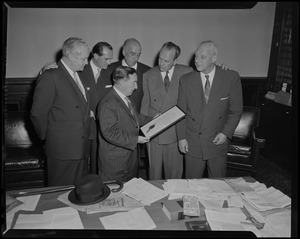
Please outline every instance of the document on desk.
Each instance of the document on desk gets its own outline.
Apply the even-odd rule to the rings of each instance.
[[[41,194],[37,194],[39,195],[26,196],[18,197],[16,198],[24,203],[24,208],[23,206],[22,210],[33,211],[34,211],[38,203],[41,196]]]
[[[270,187],[264,190],[258,191],[254,194],[253,193],[249,194],[246,192],[242,193],[241,197],[258,210],[261,211],[265,211],[273,209],[283,208],[287,206],[291,205],[291,198],[281,192],[273,187]]]
[[[155,224],[150,216],[144,208],[138,208],[128,211],[129,212],[124,212],[116,213],[112,215],[101,217],[99,218],[105,229],[109,229],[126,230],[126,229],[133,230],[150,230],[156,228]]]
[[[145,205],[149,205],[156,201],[168,196],[168,193],[141,178],[134,178],[124,184],[124,187],[121,192],[130,197],[133,198],[138,201]]]
[[[145,137],[153,138],[155,136],[174,124],[185,116],[185,113],[180,109],[176,106],[175,106],[160,115],[142,127],[141,126],[141,131],[142,131]]]
[[[205,209],[205,215],[208,222],[212,230],[227,230],[238,231],[242,231],[246,230],[250,225],[251,231],[256,229],[254,226],[250,224],[244,224],[240,222],[246,222],[246,217],[242,211],[238,208],[224,208],[221,210]]]
[[[17,219],[14,229],[84,229],[84,228],[77,210],[73,209],[69,207],[61,208],[50,210],[44,211],[43,214],[20,214]]]

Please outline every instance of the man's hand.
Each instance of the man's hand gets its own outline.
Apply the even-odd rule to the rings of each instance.
[[[186,154],[188,151],[188,143],[186,139],[182,139],[184,140],[179,140],[178,144],[180,152],[184,154]]]
[[[223,64],[217,64],[215,65],[219,66],[224,70],[231,70],[227,65]]]
[[[56,68],[58,68],[58,66],[56,62],[49,62],[51,63],[47,63],[40,71],[39,74],[41,74],[46,70]]]
[[[227,139],[226,135],[222,134],[224,133],[220,133],[218,134],[217,134],[213,141],[214,144],[216,145],[220,145],[224,143],[225,143],[226,139]]]
[[[150,138],[149,137],[139,136],[138,137],[138,143],[143,144],[149,142]]]

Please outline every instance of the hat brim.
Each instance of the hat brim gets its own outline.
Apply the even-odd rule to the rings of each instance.
[[[107,185],[103,185],[103,195],[99,198],[96,199],[96,200],[89,202],[84,202],[78,201],[76,197],[75,196],[75,189],[74,189],[69,193],[68,198],[71,203],[79,205],[89,205],[97,203],[102,201],[106,199],[110,194],[110,189]]]

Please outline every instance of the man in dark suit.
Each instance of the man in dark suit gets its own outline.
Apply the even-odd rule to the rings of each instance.
[[[197,70],[182,76],[179,85],[178,106],[186,113],[186,117],[176,125],[176,128],[179,141],[179,148],[182,153],[186,154],[186,178],[202,178],[207,167],[208,177],[226,177],[226,172],[228,147],[232,136],[239,122],[242,113],[243,103],[241,81],[238,72],[231,70],[224,70],[215,65],[218,54],[217,45],[212,41],[203,41],[198,47],[195,54],[195,63]]]
[[[159,54],[159,64],[144,74],[143,79],[143,87],[144,95],[142,101],[141,113],[152,117],[160,113],[163,113],[177,104],[179,78],[184,74],[194,70],[190,67],[176,63],[181,52],[180,47],[172,42],[167,42],[161,47]],[[163,179],[163,172],[165,179],[178,179],[182,178],[183,168],[183,156],[179,151],[175,125],[174,125],[155,137],[150,142],[150,161],[149,176],[150,180],[156,180]],[[164,84],[168,84],[167,89]],[[169,78],[165,80],[166,76]]]
[[[83,70],[88,61],[89,52],[88,45],[80,38],[73,37],[67,39],[64,43],[62,49],[63,56],[58,63],[58,68],[45,71],[38,78],[33,98],[33,102],[31,110],[31,119],[37,134],[41,140],[45,141],[45,151],[47,158],[47,168],[48,186],[55,186],[75,184],[78,178],[82,177],[86,172],[87,168],[87,160],[89,153],[90,114],[89,101],[89,97],[80,80],[80,77],[77,72]]]
[[[109,180],[117,180],[125,182],[137,176],[138,164],[138,159],[137,144],[148,142],[150,139],[139,135],[139,130],[140,126],[150,121],[153,118],[140,115],[136,110],[134,104],[128,98],[137,87],[137,75],[135,69],[124,66],[120,66],[113,72],[112,76],[114,84],[113,88],[108,92],[100,102],[97,108],[97,117],[100,129],[99,136],[100,141],[99,144],[100,171],[104,181]]]
[[[110,64],[113,57],[113,48],[109,43],[105,42],[99,42],[95,44],[90,54],[90,59],[88,64],[83,71],[79,72],[80,77],[83,84],[87,91],[89,96],[91,113],[90,142],[90,155],[89,166],[90,164],[89,172],[93,174],[99,174],[99,162],[97,150],[98,150],[97,128],[96,117],[95,119],[97,105],[102,97],[111,89],[112,85],[112,81],[110,75],[111,73],[107,69]],[[58,68],[57,63],[53,62],[47,64],[41,69],[40,73],[48,69],[54,68]]]
[[[124,57],[124,59],[113,63],[109,66],[108,70],[110,74],[119,66],[124,65],[122,66],[127,66],[131,67],[135,69],[137,74],[137,88],[133,93],[131,97],[131,98],[135,104],[138,111],[139,113],[140,111],[142,98],[143,96],[143,92],[142,77],[145,72],[150,69],[150,67],[138,61],[142,50],[141,45],[138,40],[137,40],[133,38],[130,38],[126,40],[125,41],[122,48],[122,53]]]
[[[106,70],[110,64],[113,57],[113,48],[109,43],[105,42],[99,42],[95,44],[90,54],[91,58],[88,65],[85,68],[80,74],[83,84],[87,90],[89,95],[90,103],[91,115],[90,142],[90,173],[95,174],[99,174],[99,162],[97,150],[98,146],[98,141],[97,137],[98,132],[96,120],[95,116],[96,114],[96,109],[99,102],[104,96],[112,87],[112,82],[109,74],[107,70]]]

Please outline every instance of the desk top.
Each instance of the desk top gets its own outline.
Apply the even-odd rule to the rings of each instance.
[[[146,238],[151,235],[154,236],[161,235],[159,236],[170,237],[192,237],[196,236],[198,237],[202,234],[210,233],[209,235],[221,236],[225,237],[227,232],[207,231],[209,232],[201,231],[188,231],[184,222],[199,220],[205,218],[189,218],[170,222],[169,220],[162,210],[162,201],[168,199],[166,197],[153,203],[149,206],[144,206],[144,207],[156,225],[156,229],[147,232]],[[67,235],[71,235],[74,231],[74,236],[85,235],[82,237],[87,237],[95,235],[99,236],[98,233],[102,236],[106,235],[112,236],[112,230],[108,230],[110,234],[105,230],[99,218],[104,216],[112,214],[116,212],[106,212],[87,214],[86,212],[78,211],[85,230],[28,230],[30,231],[37,236],[42,235],[48,235],[48,233],[57,237],[64,237]],[[35,210],[36,211],[18,211],[16,212],[12,221],[12,228],[13,228],[20,213],[21,214],[42,214],[43,211],[57,208],[66,207],[67,205],[58,200],[57,201],[58,196],[64,193],[60,191],[46,194],[42,194]],[[22,233],[22,237],[28,233],[31,234],[26,230],[14,229],[10,229],[5,235],[9,237],[17,236]],[[243,232],[239,232],[228,234],[232,237],[255,237],[254,233],[245,231]],[[26,192],[45,190],[45,188],[36,188],[32,189],[7,191],[8,196],[18,193],[19,191]],[[135,237],[137,235],[141,236],[141,234],[132,233],[127,230],[123,234],[122,230],[115,231],[118,235],[125,235]],[[156,181],[148,181],[152,184],[163,190],[162,184],[166,180],[158,180]],[[243,178],[248,182],[255,182],[256,180],[250,177]],[[64,233],[63,231],[67,231],[69,233]],[[145,237],[144,232],[142,236]],[[161,231],[159,232],[153,232],[154,231]]]

